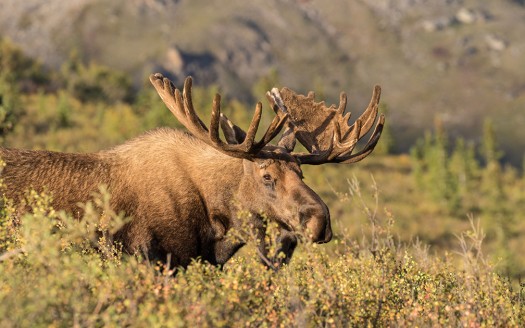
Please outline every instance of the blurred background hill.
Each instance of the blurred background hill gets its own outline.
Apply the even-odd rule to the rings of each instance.
[[[179,0],[67,0],[2,0],[0,4],[0,35],[6,37],[26,55],[55,70],[61,69],[73,57],[86,65],[95,64],[122,71],[129,76],[132,94],[147,85],[147,76],[154,71],[164,72],[180,83],[186,75],[193,75],[198,85],[217,85],[223,94],[250,103],[263,98],[262,89],[255,95],[254,86],[274,83],[305,92],[312,89],[329,102],[337,103],[339,91],[349,92],[349,109],[358,113],[365,107],[374,84],[383,86],[383,99],[388,108],[388,119],[395,142],[393,146],[396,151],[407,151],[424,131],[432,128],[436,117],[453,137],[461,136],[478,145],[481,141],[483,122],[490,118],[504,152],[504,160],[521,166],[525,144],[525,8],[523,0],[482,1],[478,0],[360,0],[356,1],[284,0],[227,1]]]

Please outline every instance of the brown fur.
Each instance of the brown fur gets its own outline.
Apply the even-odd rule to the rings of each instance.
[[[65,210],[80,218],[83,212],[77,204],[87,202],[100,185],[106,185],[112,196],[111,205],[116,212],[124,212],[133,219],[114,235],[128,253],[144,251],[151,260],[166,260],[167,254],[171,253],[172,265],[186,266],[194,258],[199,257],[214,264],[223,264],[242,246],[241,242],[234,243],[224,236],[232,228],[240,225],[237,215],[239,209],[247,210],[262,233],[264,229],[261,217],[263,213],[271,220],[278,222],[283,227],[282,248],[290,258],[297,242],[291,231],[306,227],[313,241],[326,242],[331,238],[330,221],[327,207],[313,191],[301,181],[300,167],[293,157],[284,153],[281,159],[264,159],[264,150],[258,158],[250,160],[231,157],[218,151],[187,133],[169,129],[158,129],[138,137],[112,149],[90,154],[73,154],[43,151],[34,151],[0,148],[0,158],[7,164],[0,175],[7,187],[6,196],[14,200],[15,204],[21,204],[25,190],[47,191],[53,195],[52,206],[58,210]],[[268,173],[273,178],[271,182],[266,181]]]

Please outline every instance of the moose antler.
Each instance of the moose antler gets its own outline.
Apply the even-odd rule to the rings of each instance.
[[[370,103],[365,111],[352,125],[348,124],[351,113],[344,114],[347,102],[347,96],[343,91],[340,95],[340,102],[338,108],[334,106],[327,107],[324,102],[315,102],[314,93],[310,92],[308,96],[300,95],[287,88],[279,90],[274,88],[269,94],[278,106],[283,106],[282,110],[290,115],[289,122],[283,135],[293,134],[302,145],[307,149],[310,153],[291,153],[303,164],[317,165],[327,163],[353,163],[361,160],[371,153],[379,140],[385,121],[384,115],[380,115],[374,130],[368,142],[362,150],[355,154],[351,154],[358,141],[369,132],[377,118],[381,90],[379,86],[375,86]]]
[[[251,159],[256,154],[279,133],[289,115],[282,112],[274,105],[274,110],[276,115],[260,141],[255,142],[255,136],[261,119],[262,105],[260,102],[256,104],[255,113],[247,132],[245,132],[234,124],[224,115],[220,111],[220,105],[221,97],[217,93],[213,101],[211,120],[209,130],[196,113],[193,106],[191,93],[192,81],[191,77],[186,77],[182,94],[176,89],[171,81],[159,73],[150,75],[150,80],[161,98],[168,108],[176,117],[193,135],[207,144],[224,153],[233,157]],[[219,136],[219,124],[221,127],[226,137],[227,143],[223,142]]]

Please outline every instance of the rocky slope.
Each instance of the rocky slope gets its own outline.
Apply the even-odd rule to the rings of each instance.
[[[280,83],[302,91],[314,89],[334,103],[342,89],[350,93],[349,107],[358,113],[366,103],[374,84],[381,84],[399,149],[407,149],[423,130],[431,127],[435,117],[440,118],[454,135],[463,135],[475,141],[479,140],[483,119],[492,118],[509,159],[516,163],[521,161],[525,144],[525,62],[525,8],[522,1],[441,0],[358,0],[354,1],[286,0],[223,1],[185,0],[135,0],[129,1],[75,0],[65,2],[61,0],[3,0],[0,4],[0,33],[9,37],[29,54],[40,59],[50,66],[58,67],[75,48],[86,61],[93,61],[130,72],[139,87],[150,72],[158,70],[168,72],[179,81],[189,73],[201,84],[218,83],[224,93],[252,101],[247,95],[256,81],[274,72],[278,73]]]

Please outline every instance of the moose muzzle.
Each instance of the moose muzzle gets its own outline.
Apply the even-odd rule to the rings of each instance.
[[[330,219],[330,215],[328,207],[323,203],[320,204],[322,205],[311,209],[307,211],[309,215],[303,216],[304,220],[304,224],[306,236],[314,243],[326,243],[330,241],[332,237],[332,233]]]

